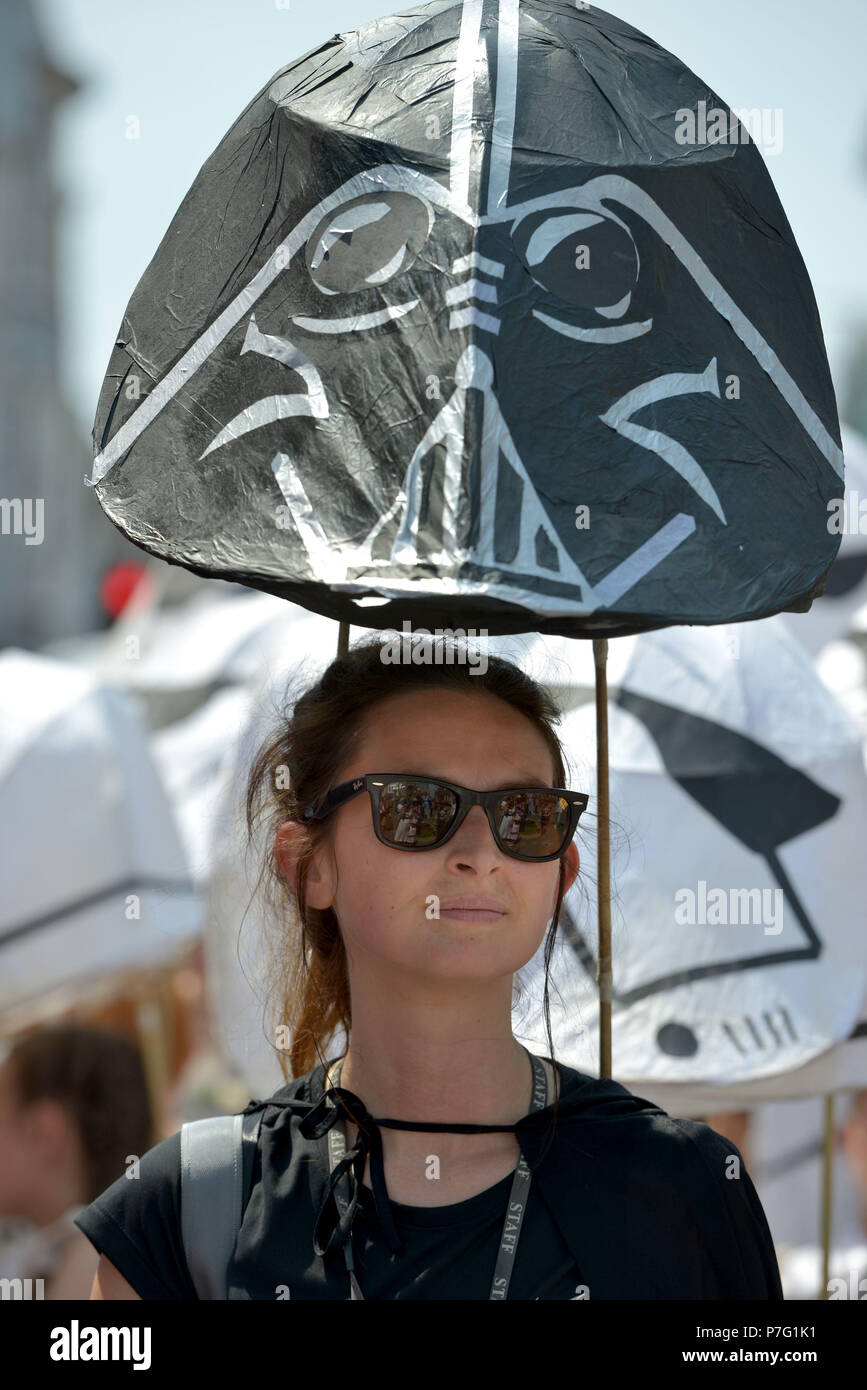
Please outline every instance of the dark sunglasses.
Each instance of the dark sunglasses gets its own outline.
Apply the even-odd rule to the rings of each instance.
[[[503,853],[520,860],[544,862],[561,856],[574,836],[579,819],[589,800],[589,795],[558,788],[524,787],[486,792],[478,792],[444,780],[416,774],[383,774],[367,774],[338,785],[329,791],[318,810],[308,807],[299,818],[303,821],[320,820],[366,788],[370,795],[374,830],[378,839],[390,847],[411,851],[422,851],[442,846],[453,836],[474,804],[483,806],[495,841]]]

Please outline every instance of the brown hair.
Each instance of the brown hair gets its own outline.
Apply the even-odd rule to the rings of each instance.
[[[123,1036],[78,1024],[62,1023],[37,1028],[15,1039],[6,1059],[13,1088],[22,1108],[46,1097],[61,1102],[77,1127],[85,1157],[85,1181],[81,1201],[88,1205],[124,1174],[124,1160],[130,1153],[141,1157],[154,1143],[152,1114],[140,1050]]]
[[[339,1025],[350,1035],[351,1009],[346,957],[337,917],[331,908],[320,911],[306,906],[306,877],[314,849],[330,836],[330,819],[307,824],[308,839],[298,862],[298,897],[274,858],[273,845],[278,827],[321,799],[340,779],[366,712],[383,698],[399,692],[443,686],[457,691],[495,695],[525,715],[539,730],[551,751],[555,786],[567,787],[564,751],[552,725],[562,717],[552,696],[510,660],[488,654],[486,670],[449,657],[426,664],[383,662],[384,637],[362,639],[337,658],[297,700],[290,714],[291,697],[288,690],[283,707],[276,711],[277,725],[256,753],[249,775],[246,796],[248,850],[264,818],[266,835],[264,860],[254,894],[266,874],[266,898],[276,910],[272,916],[279,926],[270,952],[275,1003],[271,1018],[272,1031],[281,1023],[291,1035],[287,1063],[284,1049],[277,1053],[286,1080],[305,1074],[319,1061],[325,1063],[321,1047]],[[549,1053],[554,1058],[549,1009],[549,966],[561,910],[565,869],[562,858],[556,907],[546,941],[544,1007]],[[286,930],[294,917],[301,930]]]

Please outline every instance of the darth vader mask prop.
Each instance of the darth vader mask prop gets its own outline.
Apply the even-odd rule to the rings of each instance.
[[[128,305],[98,404],[92,484],[104,512],[138,546],[202,575],[241,582],[361,626],[439,625],[610,637],[671,624],[741,621],[808,606],[820,592],[840,541],[827,527],[828,503],[843,493],[843,464],[835,403],[812,286],[760,152],[723,102],[675,58],[613,15],[554,0],[438,0],[336,37],[278,73],[250,103],[201,170]],[[689,113],[724,110],[727,139],[689,138]]]

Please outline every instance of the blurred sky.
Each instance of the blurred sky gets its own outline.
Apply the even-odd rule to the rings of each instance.
[[[114,0],[32,0],[52,57],[84,84],[58,120],[55,156],[61,193],[59,243],[62,360],[69,365],[64,383],[88,439],[111,349],[127,303],[200,168],[240,113],[276,71],[334,35],[412,5],[393,0],[149,0],[126,6]],[[681,0],[619,0],[604,7],[672,51],[732,107],[783,108],[783,151],[765,158],[813,282],[841,412],[844,377],[857,330],[867,323],[867,82],[867,3],[863,0],[742,0],[690,5]],[[127,139],[127,117],[139,117],[140,139]]]

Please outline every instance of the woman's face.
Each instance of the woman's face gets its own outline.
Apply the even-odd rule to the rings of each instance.
[[[307,904],[316,909],[335,909],[351,965],[360,958],[431,980],[491,980],[522,968],[536,953],[555,908],[561,861],[534,864],[509,857],[497,847],[482,806],[474,806],[446,844],[419,854],[384,846],[374,833],[369,794],[365,790],[333,812],[330,819],[331,844],[317,853],[307,880]],[[368,711],[353,753],[334,782],[377,771],[424,773],[482,791],[531,784],[555,785],[552,756],[544,739],[526,716],[488,692],[467,694],[434,688],[391,695]],[[479,897],[491,900],[502,909],[500,915],[469,920],[447,914],[450,901]],[[299,827],[290,821],[278,831],[276,849],[285,873],[294,875],[293,845],[300,848]],[[580,864],[574,840],[566,854],[564,893],[572,886]]]

